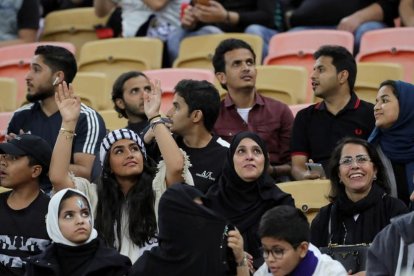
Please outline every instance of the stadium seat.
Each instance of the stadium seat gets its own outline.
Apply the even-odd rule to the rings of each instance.
[[[235,38],[243,40],[251,46],[255,52],[256,56],[256,63],[259,64],[262,59],[262,48],[263,42],[261,37],[252,34],[236,33],[226,33],[222,34],[214,34],[189,37],[182,40],[180,45],[179,54],[172,67],[181,68],[196,68],[213,70],[212,59],[215,49],[221,41],[230,38]]]
[[[392,63],[361,62],[357,64],[357,76],[355,86],[355,90],[359,98],[372,103],[375,104],[375,101],[379,86],[383,81],[388,80],[401,80],[403,77],[403,69],[400,64]]]
[[[138,38],[118,38],[101,40],[86,43],[81,49],[79,61],[79,72],[96,72],[105,73],[107,77],[107,91],[111,91],[114,81],[123,73],[133,70],[141,71],[161,68],[162,59],[163,43],[158,39],[142,37]]]
[[[144,71],[144,74],[153,80],[157,79],[161,81],[161,87],[163,92],[162,96],[161,111],[165,114],[172,107],[172,103],[174,88],[179,81],[183,79],[204,80],[208,81],[213,84],[215,80],[215,75],[211,70],[203,69],[181,68],[167,68],[165,69]]]
[[[121,118],[118,117],[118,113],[115,110],[111,109],[112,110],[107,109],[109,110],[103,110],[99,111],[99,113],[102,117],[105,123],[106,129],[110,131],[117,129],[126,127],[128,122],[127,123],[127,119],[123,117]]]
[[[111,108],[111,92],[106,90],[108,87],[107,82],[107,78],[104,73],[90,72],[78,72],[73,82],[74,89],[76,94],[80,96],[82,101],[86,104],[97,110],[103,110]]]
[[[401,64],[404,69],[404,80],[410,82],[413,74],[414,74],[414,27],[404,27],[400,28],[388,28],[366,32],[361,38],[360,51],[356,58],[358,62],[388,62]]]
[[[294,197],[296,207],[300,209],[305,213],[307,217],[309,222],[311,222],[317,214],[321,208],[329,203],[328,197],[330,189],[330,180],[324,180],[318,179],[316,180],[306,180],[285,182],[276,184],[281,190],[292,195],[293,199]]]
[[[15,79],[11,78],[0,77],[0,112],[10,112],[15,111],[17,107],[16,103],[17,87],[17,83]]]
[[[269,52],[267,58],[265,56],[264,65],[287,65],[302,66],[307,69],[310,77],[313,70],[314,61],[313,56],[314,52],[323,45],[339,45],[344,47],[353,54],[354,38],[352,34],[346,31],[332,30],[306,30],[302,31],[282,33],[273,36],[269,43]],[[313,92],[309,81],[308,83],[306,100],[299,103],[313,102]]]
[[[87,42],[98,39],[95,30],[95,26],[100,25],[105,25],[108,17],[98,18],[95,14],[93,7],[86,7],[84,8],[76,8],[54,11],[49,13],[44,20],[44,28],[40,38],[41,41],[56,41],[69,42],[75,45],[78,55],[82,46]]]
[[[17,89],[16,102],[18,106],[24,102],[27,89],[25,77],[29,70],[29,66],[32,58],[37,47],[41,45],[53,45],[63,47],[67,49],[73,53],[75,53],[75,47],[72,43],[58,42],[38,42],[34,43],[28,43],[10,46],[0,47],[0,77],[8,77],[16,79],[17,83]]]
[[[13,112],[0,112],[0,135],[4,135],[7,129],[9,122],[11,119],[13,115]]]

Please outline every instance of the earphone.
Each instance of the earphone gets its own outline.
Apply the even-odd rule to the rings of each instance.
[[[54,79],[52,86],[53,84],[53,86],[57,84],[59,80],[59,77],[56,77],[55,80]]]

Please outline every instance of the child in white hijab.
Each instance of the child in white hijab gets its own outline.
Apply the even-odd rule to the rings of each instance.
[[[94,222],[93,215],[88,198],[78,190],[70,189],[63,189],[54,195],[51,199],[48,208],[48,212],[46,219],[47,232],[53,243],[42,254],[28,258],[27,262],[26,275],[92,275],[126,275],[131,265],[129,258],[121,255],[114,249],[106,247],[102,241],[97,236],[97,231],[93,228]]]

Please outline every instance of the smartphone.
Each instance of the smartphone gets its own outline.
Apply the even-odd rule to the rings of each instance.
[[[193,0],[194,4],[209,5],[209,0]]]
[[[324,169],[322,165],[323,164],[317,163],[304,163],[311,172],[315,172],[319,174],[321,178],[322,177],[326,177]]]

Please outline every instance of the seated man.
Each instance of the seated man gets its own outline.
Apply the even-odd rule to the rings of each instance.
[[[47,176],[51,158],[52,150],[49,144],[44,140],[38,136],[27,134],[23,134],[6,143],[0,143],[0,182],[1,186],[12,190],[0,194],[0,275],[24,275],[24,258],[41,253],[51,243],[46,230],[45,218],[48,209],[49,197],[40,190],[40,184]]]
[[[36,40],[40,17],[40,10],[38,1],[28,0],[22,0],[18,1],[0,1],[0,47],[5,46],[23,43],[35,42]]]
[[[307,275],[322,276],[333,275],[337,276],[344,275],[348,275],[341,263],[331,259],[331,257],[325,254],[321,254],[319,250],[309,242],[310,238],[310,233],[309,224],[305,215],[300,210],[288,205],[284,205],[275,207],[269,210],[262,216],[258,230],[263,248],[263,255],[265,262],[254,274],[254,276],[288,275],[299,276]]]

